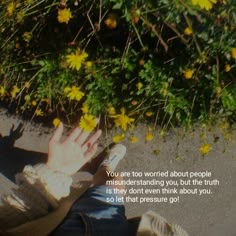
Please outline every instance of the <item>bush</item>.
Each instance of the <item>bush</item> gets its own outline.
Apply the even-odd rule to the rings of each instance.
[[[28,117],[46,120],[51,120],[56,117],[72,122],[76,119],[81,112],[95,115],[102,114],[115,124],[125,130],[134,123],[145,118],[163,126],[184,124],[188,125],[195,121],[211,121],[220,116],[231,119],[235,119],[236,103],[235,66],[236,54],[236,2],[232,0],[207,0],[203,1],[195,0],[161,0],[157,1],[147,0],[128,1],[124,0],[79,1],[17,0],[13,1],[1,0],[0,64],[0,73],[1,84],[0,89],[1,102],[10,108]]]

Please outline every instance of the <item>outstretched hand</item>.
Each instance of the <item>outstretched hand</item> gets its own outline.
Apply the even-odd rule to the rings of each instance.
[[[91,134],[90,132],[86,132],[77,127],[72,132],[64,141],[60,141],[63,133],[63,126],[62,121],[57,128],[54,134],[49,143],[49,148],[47,165],[52,169],[58,171],[62,172],[68,175],[71,175],[78,171],[80,168],[94,156],[97,150],[97,141],[101,134],[101,130],[97,130],[95,133]]]

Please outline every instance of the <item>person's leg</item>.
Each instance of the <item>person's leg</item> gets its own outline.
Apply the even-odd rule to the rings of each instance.
[[[116,188],[120,190],[126,188],[122,185],[112,186],[113,185],[106,186],[107,180],[111,180],[120,181],[123,179],[119,176],[111,177],[107,175],[107,171],[113,171],[119,162],[123,157],[125,153],[124,146],[120,145],[116,145],[111,151],[105,161],[101,165],[98,169],[94,176],[94,186],[86,191],[86,192],[73,206],[70,212],[67,217],[57,230],[55,231],[53,235],[102,235],[100,236],[109,235],[123,235],[127,235],[127,221],[125,215],[125,211],[124,207],[123,202],[117,201],[117,199],[123,196],[113,191]],[[109,201],[108,199],[113,199],[114,202]]]

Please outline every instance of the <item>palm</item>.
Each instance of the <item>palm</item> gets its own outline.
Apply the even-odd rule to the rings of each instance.
[[[96,131],[93,135],[89,136],[90,134],[89,132],[85,132],[78,128],[74,129],[72,133],[67,137],[65,141],[61,142],[60,140],[63,132],[63,126],[64,125],[60,124],[52,138],[49,143],[49,147],[48,162],[49,167],[55,170],[60,171],[66,174],[71,175],[77,171],[87,162],[93,157],[96,152],[97,148],[97,141],[101,134],[100,130]]]

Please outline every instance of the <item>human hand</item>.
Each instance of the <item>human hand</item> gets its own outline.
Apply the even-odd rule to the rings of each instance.
[[[61,122],[55,132],[49,143],[48,161],[47,162],[48,167],[54,170],[62,172],[68,175],[71,175],[78,171],[80,168],[94,156],[97,150],[97,141],[101,134],[101,130],[97,130],[92,136],[90,132],[86,132],[77,127],[72,132],[64,141],[60,141],[62,136],[63,130],[63,126],[62,122]]]

